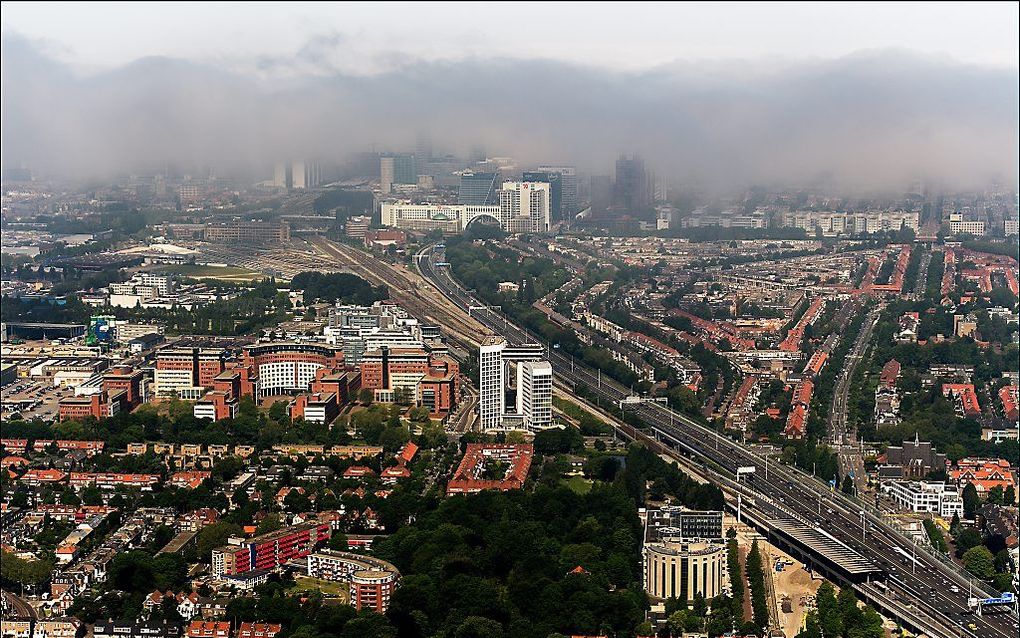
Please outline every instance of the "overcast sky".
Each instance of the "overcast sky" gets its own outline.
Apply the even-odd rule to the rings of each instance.
[[[493,155],[513,155],[523,164],[570,163],[593,172],[609,172],[618,152],[641,152],[658,175],[738,186],[759,180],[803,183],[824,175],[857,185],[887,186],[923,176],[976,185],[992,177],[1013,179],[1017,171],[1018,3],[956,4],[607,4],[395,3],[377,4],[103,4],[3,4],[2,163],[67,175],[98,176],[115,172],[145,172],[166,163],[259,175],[280,158],[314,157],[334,162],[362,149],[411,150],[418,133],[430,133],[437,151],[461,153],[480,143]]]
[[[838,57],[863,50],[897,47],[928,54],[947,55],[960,62],[1015,68],[1018,60],[1018,5],[1014,2],[984,3],[716,3],[451,3],[192,3],[18,3],[4,3],[3,28],[41,41],[47,54],[82,69],[114,67],[145,56],[166,56],[217,63],[242,71],[251,71],[260,57],[293,54],[315,39],[332,69],[355,74],[374,73],[410,59],[455,60],[471,56],[551,59],[626,70],[646,69],[677,60],[768,59],[779,61]],[[276,72],[315,72],[311,65]]]

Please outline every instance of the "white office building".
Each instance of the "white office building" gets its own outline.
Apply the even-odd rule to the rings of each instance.
[[[419,231],[441,230],[446,233],[462,232],[474,219],[485,218],[498,223],[504,231],[512,233],[540,233],[549,231],[551,226],[551,213],[550,184],[541,182],[504,182],[501,189],[499,206],[464,204],[453,205],[431,204],[421,204],[404,201],[382,203],[380,207],[380,220],[382,225],[406,230]],[[383,193],[391,192],[388,187],[387,165],[383,164]]]
[[[500,194],[500,225],[509,233],[541,233],[550,231],[551,190],[549,183],[535,182],[504,182]]]
[[[480,347],[479,356],[480,383],[479,402],[479,415],[482,430],[521,428],[533,430],[552,425],[552,368],[550,363],[544,360],[544,349],[540,344],[508,345],[502,337],[488,337]],[[516,402],[508,408],[506,399],[507,381],[515,378],[517,394]],[[516,366],[516,377],[509,376],[510,365]]]
[[[949,224],[951,233],[956,234],[962,234],[983,235],[985,232],[985,222],[981,220],[967,219],[963,213],[957,212],[949,214]]]
[[[478,217],[486,217],[497,223],[500,219],[500,206],[472,205],[419,204],[403,201],[405,202],[385,202],[381,204],[381,225],[412,231],[426,231],[439,230],[449,234],[462,232],[472,220]]]
[[[890,481],[883,484],[883,489],[894,502],[901,508],[917,513],[933,513],[947,520],[951,519],[954,514],[963,517],[963,503],[959,490],[954,486],[938,482],[902,481]]]
[[[479,352],[479,415],[480,424],[483,431],[501,428],[504,410],[505,374],[505,364],[503,358],[503,353],[507,345],[505,340],[499,337],[489,337],[481,344]]]
[[[552,398],[553,380],[551,364],[547,361],[523,362],[518,367],[518,402],[517,411],[522,416],[525,429],[533,431],[552,425]]]

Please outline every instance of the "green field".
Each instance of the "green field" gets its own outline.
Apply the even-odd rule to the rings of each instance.
[[[160,269],[160,272],[168,272],[177,274],[183,277],[198,279],[214,279],[233,282],[244,282],[261,279],[266,276],[261,273],[244,268],[231,266],[214,266],[190,264],[168,265]]]
[[[567,479],[563,479],[564,484],[577,494],[582,495],[586,494],[591,491],[592,481],[581,476],[573,476]]]
[[[295,578],[296,585],[290,592],[295,593],[317,591],[321,591],[324,595],[337,597],[341,599],[346,603],[349,599],[349,589],[346,583],[313,578],[307,576],[297,575]]]

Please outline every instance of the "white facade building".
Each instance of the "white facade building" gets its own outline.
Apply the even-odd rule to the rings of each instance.
[[[811,235],[819,229],[824,236],[871,233],[909,228],[918,231],[920,223],[920,213],[916,211],[888,210],[856,212],[845,212],[797,210],[785,214],[782,219],[783,226],[801,228]]]
[[[523,362],[518,367],[518,375],[517,412],[522,415],[525,429],[533,431],[552,425],[552,398],[553,380],[551,364],[546,360],[536,362]]]
[[[467,205],[417,204],[408,202],[383,202],[381,206],[381,225],[407,230],[422,231],[440,230],[446,233],[461,233],[474,218],[487,216],[494,221],[500,221],[500,206]]]
[[[506,347],[506,341],[498,337],[489,337],[481,344],[479,352],[479,418],[482,431],[501,428],[502,418],[504,410],[505,368],[503,353]]]
[[[948,520],[954,515],[963,516],[963,502],[957,487],[938,482],[900,481],[890,481],[883,484],[883,488],[896,504],[904,509],[917,513],[930,512]]]
[[[420,204],[403,201],[382,203],[380,209],[380,220],[382,225],[401,229],[421,231],[441,230],[447,233],[462,232],[474,219],[486,217],[498,222],[503,231],[514,233],[544,233],[551,229],[551,193],[549,184],[542,182],[504,182],[501,189],[499,206],[462,204],[456,205],[430,204]],[[390,192],[386,187],[387,182],[385,175],[382,181],[384,194]],[[386,164],[382,166],[385,174]]]
[[[161,369],[156,368],[154,375],[154,381],[157,395],[163,397],[175,395],[184,400],[198,400],[205,394],[206,388],[194,385],[192,370],[183,370]]]
[[[550,363],[544,360],[544,348],[537,344],[511,346],[501,337],[488,337],[481,346],[479,352],[479,417],[483,431],[508,427],[522,427],[531,430],[552,425],[552,368]],[[511,364],[516,365],[517,400],[513,407],[507,410],[506,399],[508,369]]]
[[[551,208],[551,189],[549,183],[535,182],[503,182],[500,194],[500,225],[509,233],[539,233],[548,232],[551,226],[550,212]]]
[[[951,233],[956,234],[962,234],[983,235],[985,232],[985,222],[980,220],[967,220],[962,213],[955,212],[950,214],[949,219],[949,225]]]

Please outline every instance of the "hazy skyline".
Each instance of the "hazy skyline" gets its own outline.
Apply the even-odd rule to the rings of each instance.
[[[333,160],[365,148],[410,149],[418,132],[429,131],[438,150],[463,152],[476,143],[528,162],[568,162],[590,171],[609,172],[617,152],[640,152],[662,176],[731,185],[760,181],[803,182],[828,173],[844,183],[878,187],[921,175],[969,185],[994,175],[1015,180],[1017,148],[1017,4],[939,5],[478,5],[276,5],[3,5],[3,162],[83,177],[145,169],[169,161],[256,173],[280,157],[307,155]]]

